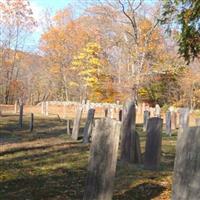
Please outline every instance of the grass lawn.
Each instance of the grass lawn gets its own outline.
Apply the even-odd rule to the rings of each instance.
[[[69,138],[66,133],[66,121],[61,122],[56,118],[35,117],[35,124],[34,131],[30,134],[28,123],[29,119],[28,115],[24,117],[24,127],[20,130],[18,127],[18,115],[5,115],[0,118],[0,200],[81,200],[83,197],[85,180],[87,173],[87,168],[89,153],[89,145],[82,144],[81,141],[75,142]],[[118,161],[113,200],[127,200],[170,199],[173,165],[175,154],[176,134],[170,138],[163,133],[161,167],[160,171],[152,171],[144,170],[143,166],[131,165],[123,165]],[[138,126],[138,131],[140,135],[142,150],[144,153],[145,135]]]

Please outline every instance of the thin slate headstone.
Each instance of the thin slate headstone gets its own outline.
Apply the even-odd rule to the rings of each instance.
[[[122,121],[122,112],[123,112],[121,108],[119,111],[119,121]]]
[[[162,130],[163,120],[160,118],[155,117],[149,119],[147,127],[147,136],[145,148],[144,163],[144,167],[145,169],[154,170],[158,170],[160,165],[161,150],[162,138]]]
[[[113,120],[109,118],[104,118],[96,121],[96,123],[92,133],[92,142],[90,150],[90,156],[88,170],[88,174],[86,182],[86,186],[83,200],[112,200],[113,190],[113,186],[116,168],[117,160],[117,156],[119,141],[120,131],[120,127],[121,123],[119,121]]]
[[[144,112],[144,120],[143,127],[143,131],[146,131],[149,118],[150,118],[150,112],[146,110]]]
[[[71,135],[71,125],[72,121],[69,119],[67,119],[67,135]]]
[[[180,128],[184,129],[184,128],[188,127],[189,123],[189,108],[182,108],[180,109],[179,110],[179,124]]]
[[[171,112],[168,110],[166,113],[166,135],[167,133],[170,137],[171,135]]]
[[[94,119],[95,109],[89,109],[88,112],[87,118],[83,133],[83,143],[85,143],[85,144],[89,142],[89,136],[91,136],[93,123]]]
[[[83,106],[79,106],[77,109],[76,116],[74,120],[73,128],[71,137],[73,138],[71,139],[78,140],[79,132],[81,118],[83,110]]]
[[[171,112],[171,129],[174,130],[177,128],[177,116],[176,112],[172,111]]]
[[[30,132],[32,132],[34,127],[34,115],[35,114],[31,113],[30,118]]]
[[[181,135],[182,136],[178,138],[176,149],[176,155],[174,169],[173,181],[172,192],[172,200],[199,200],[200,198],[200,125],[199,127],[195,127],[187,128],[183,129],[183,131]]]
[[[22,128],[23,126],[23,104],[24,103],[20,104],[19,109],[19,127]]]
[[[138,153],[136,151],[136,135],[135,137],[136,131],[136,112],[135,101],[133,100],[129,100],[125,103],[123,111],[123,117],[121,133],[121,153],[120,158],[122,162],[135,163],[137,163],[135,159],[136,155],[134,154]]]
[[[107,107],[104,111],[105,117],[108,117],[108,109]]]
[[[195,120],[196,126],[200,126],[200,118],[196,118]]]

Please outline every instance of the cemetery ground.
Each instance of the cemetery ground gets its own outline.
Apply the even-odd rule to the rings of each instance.
[[[83,197],[87,171],[89,152],[89,145],[83,144],[81,137],[78,142],[72,141],[67,134],[66,121],[64,120],[60,121],[58,118],[50,117],[35,116],[34,123],[34,131],[30,134],[29,127],[29,120],[30,116],[24,115],[24,125],[22,129],[18,129],[18,115],[7,114],[0,117],[0,200],[62,200],[66,199],[73,200],[81,200]],[[114,188],[113,200],[131,200],[166,199],[170,199],[171,193],[172,176],[175,154],[175,149],[177,134],[173,133],[172,137],[167,136],[163,131],[162,150],[161,167],[159,171],[152,171],[144,170],[142,165],[122,164],[118,159]],[[146,135],[142,130],[142,126],[137,125],[137,130],[140,136],[141,145],[143,154]],[[81,128],[80,132],[84,131]]]

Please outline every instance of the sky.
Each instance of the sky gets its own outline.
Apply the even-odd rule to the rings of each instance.
[[[50,9],[52,13],[51,12],[52,16],[55,15],[56,11],[63,9],[68,6],[71,5],[75,8],[76,13],[78,13],[80,14],[83,9],[92,2],[93,3],[97,0],[29,0],[30,4],[34,14],[34,18],[36,19],[38,23],[38,27],[35,29],[33,34],[31,35],[26,43],[26,50],[29,51],[37,51],[37,49],[39,42],[40,37],[42,33],[42,29],[41,24],[43,14],[44,16],[44,12],[46,9]],[[158,0],[145,0],[146,3],[151,3]]]

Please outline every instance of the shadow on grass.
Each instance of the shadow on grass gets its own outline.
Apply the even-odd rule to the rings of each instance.
[[[59,168],[47,175],[31,176],[17,179],[8,181],[4,181],[0,182],[0,187],[1,199],[4,200],[12,199],[15,200],[23,200],[27,199],[32,200],[51,200],[58,199],[75,200],[82,199],[85,180],[86,174],[86,169],[69,170],[64,168]]]
[[[163,192],[166,188],[160,185],[152,183],[150,183],[146,182],[148,183],[144,183],[137,185],[138,186],[132,188],[121,194],[114,195],[113,200],[149,200],[158,196]]]

